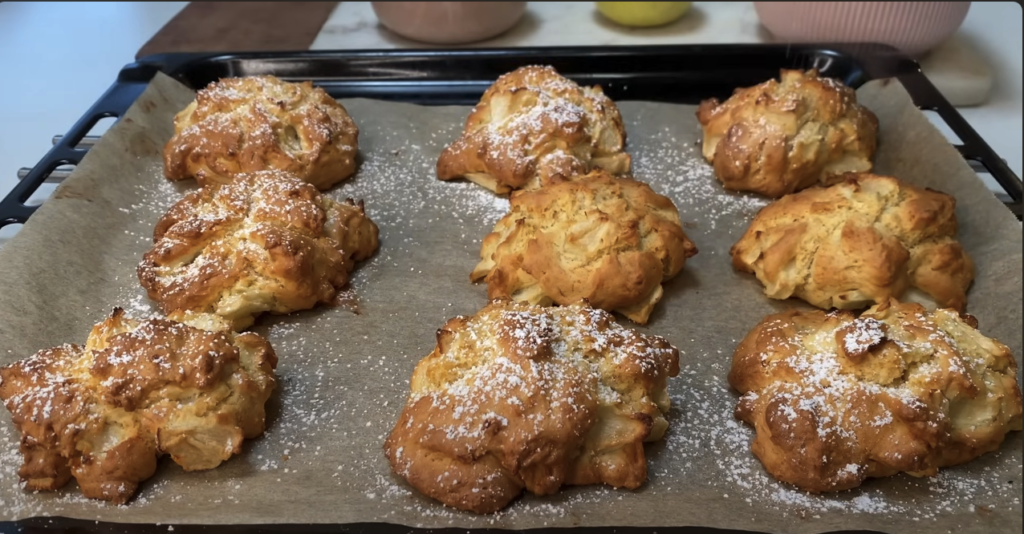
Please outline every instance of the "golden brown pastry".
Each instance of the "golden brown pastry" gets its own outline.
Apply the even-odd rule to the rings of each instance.
[[[485,93],[467,119],[462,136],[443,151],[436,166],[440,180],[466,178],[502,195],[514,189],[534,189],[600,168],[617,175],[630,173],[631,157],[623,151],[626,135],[618,109],[599,87],[582,87],[560,75],[551,67],[528,66],[501,76]]]
[[[511,298],[518,301],[544,305],[555,303],[565,305],[587,298],[594,307],[621,313],[637,323],[644,324],[663,293],[661,283],[676,275],[697,249],[683,231],[678,212],[671,200],[654,192],[647,184],[630,179],[617,179],[598,169],[572,182],[564,182],[533,191],[519,191],[512,194],[509,213],[496,223],[495,230],[483,240],[480,261],[471,274],[471,281],[487,281],[489,298]]]
[[[394,471],[419,491],[452,507],[486,514],[503,508],[525,489],[539,496],[554,493],[563,485],[605,484],[634,490],[648,478],[643,443],[661,439],[669,424],[664,417],[670,406],[665,382],[679,373],[678,350],[660,337],[640,334],[616,324],[609,314],[581,303],[563,307],[546,308],[497,299],[472,317],[455,317],[438,331],[436,349],[418,364],[412,376],[410,397],[383,448]]]
[[[723,104],[712,98],[701,103],[696,115],[703,129],[703,155],[713,166],[716,175],[726,189],[753,192],[775,198],[827,181],[831,176],[848,172],[866,172],[871,170],[877,142],[878,120],[871,111],[857,103],[855,91],[835,80],[818,76],[817,71],[781,70],[781,81],[771,80],[750,88],[739,89]]]
[[[910,285],[929,293],[941,306],[964,311],[966,304],[966,292],[974,278],[974,265],[957,240],[957,223],[954,198],[941,192],[917,188],[891,177],[862,174],[846,176],[844,180],[827,188],[815,187],[777,200],[760,211],[744,235],[731,249],[733,265],[738,270],[755,274],[764,285],[767,296],[777,299],[798,297],[820,308],[858,309],[900,297]]]
[[[160,455],[167,454],[186,471],[213,469],[241,450],[243,440],[256,438],[264,432],[265,404],[275,386],[276,355],[268,342],[254,333],[209,332],[164,319],[131,320],[118,307],[107,319],[92,329],[85,347],[69,344],[45,350],[0,369],[0,395],[22,436],[19,449],[25,459],[18,473],[29,490],[57,490],[74,477],[85,497],[123,503],[132,497],[140,483],[154,475]]]
[[[192,191],[170,209],[156,225],[153,248],[146,253],[137,270],[141,284],[169,317],[206,328],[217,328],[218,316],[224,326],[237,330],[247,328],[261,312],[286,313],[333,301],[339,289],[347,285],[354,262],[369,258],[378,248],[378,228],[365,214],[362,203],[338,203],[321,194],[311,185],[283,171],[263,171],[236,176],[228,185]]]
[[[311,82],[289,83],[272,76],[252,76],[239,78],[226,78],[212,83],[198,92],[195,101],[175,116],[175,134],[164,148],[164,166],[166,178],[173,180],[196,178],[200,185],[211,183],[226,183],[237,174],[271,169],[288,171],[323,191],[348,178],[357,170],[358,129],[344,107],[319,87],[313,87]]]
[[[905,472],[915,476],[933,476],[943,467],[957,465],[998,449],[1007,433],[1022,428],[1022,399],[1016,379],[1017,365],[1008,347],[979,333],[972,317],[961,318],[954,310],[940,309],[931,314],[918,304],[900,304],[894,300],[879,304],[857,318],[852,312],[788,311],[767,317],[748,334],[735,352],[728,382],[742,394],[735,415],[757,429],[752,450],[773,477],[809,492],[839,491],[859,486],[865,479]]]

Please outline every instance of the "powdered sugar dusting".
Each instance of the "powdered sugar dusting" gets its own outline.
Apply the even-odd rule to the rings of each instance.
[[[705,353],[681,356],[690,363],[680,374],[693,380],[689,388],[679,379],[670,383],[673,403],[666,449],[676,458],[657,457],[652,463],[651,471],[654,476],[651,491],[667,491],[690,484],[691,477],[704,473],[714,473],[709,480],[702,481],[737,503],[739,515],[746,509],[754,511],[765,507],[784,517],[807,519],[819,518],[824,514],[876,514],[908,517],[915,521],[940,521],[949,514],[966,512],[977,506],[990,506],[1001,493],[1014,489],[1013,484],[994,476],[978,476],[963,468],[944,469],[937,477],[917,479],[902,474],[889,480],[869,480],[860,488],[833,494],[810,494],[779,482],[766,473],[749,449],[754,437],[753,430],[732,417],[737,397],[721,379],[697,379],[709,375],[707,371],[727,372],[727,363],[723,364],[720,356]],[[1007,460],[1003,451],[977,461],[990,464]],[[855,470],[859,467],[851,464],[846,469]]]
[[[857,318],[853,323],[854,329],[844,337],[844,348],[847,354],[852,354],[861,353],[881,342],[884,337],[883,323],[873,318]]]
[[[186,159],[215,158],[228,149],[240,154],[249,151],[278,150],[301,162],[331,146],[336,147],[345,158],[355,156],[351,144],[357,131],[345,111],[335,105],[320,88],[306,89],[303,85],[285,83],[275,78],[263,76],[251,76],[243,78],[226,78],[208,85],[197,93],[195,105],[188,114],[180,115],[178,125],[188,124],[172,141],[174,166],[181,166]]]
[[[745,227],[751,218],[763,207],[769,203],[769,199],[750,193],[735,193],[726,191],[716,179],[712,168],[703,160],[696,142],[697,137],[684,138],[677,135],[669,127],[653,132],[648,132],[649,138],[644,140],[644,144],[634,150],[631,144],[629,148],[633,154],[633,173],[637,179],[650,183],[655,191],[672,199],[679,209],[684,221],[691,221],[698,218],[687,213],[700,212],[712,231],[722,224],[730,225],[722,229],[731,229],[732,225]],[[632,130],[640,128],[639,124],[631,123]]]
[[[409,419],[408,426],[438,425],[450,440],[470,437],[481,438],[498,423],[498,433],[511,425],[510,434],[535,436],[528,441],[542,443],[545,435],[564,425],[579,428],[575,423],[585,421],[593,400],[607,399],[613,402],[620,397],[656,396],[659,392],[625,385],[643,376],[656,383],[659,377],[665,377],[676,352],[657,338],[643,336],[612,321],[609,313],[600,310],[565,307],[551,308],[549,313],[534,313],[518,306],[506,309],[489,309],[486,316],[469,319],[464,328],[456,330],[446,344],[447,350],[431,363],[427,376],[444,371],[455,375],[452,381],[421,383],[420,389],[412,393],[410,403],[429,396],[431,405],[452,416],[453,424]],[[529,401],[544,397],[548,412],[538,410]],[[604,382],[607,392],[598,394],[597,385]],[[608,369],[624,369],[616,373]]]
[[[390,235],[404,230],[438,222],[431,214],[442,213],[449,221],[471,228],[470,223],[492,225],[509,210],[509,200],[468,181],[442,182],[436,178],[436,154],[456,129],[450,131],[430,133],[432,145],[424,146],[399,139],[385,141],[378,151],[363,151],[363,158],[357,178],[330,193],[334,198],[349,197],[366,199],[367,212],[373,218],[375,214],[383,224],[392,223]]]
[[[749,449],[754,433],[732,416],[738,397],[725,383],[730,354],[743,334],[771,307],[760,298],[756,280],[749,283],[750,299],[745,305],[718,298],[742,277],[729,278],[728,250],[766,199],[724,191],[699,153],[699,128],[661,127],[667,119],[692,122],[693,108],[620,103],[627,126],[635,176],[676,202],[687,232],[701,250],[666,289],[650,324],[637,330],[661,334],[681,350],[682,374],[668,383],[673,402],[665,440],[646,446],[650,479],[640,490],[628,491],[597,486],[571,487],[545,497],[525,496],[498,514],[479,517],[446,508],[420,495],[391,471],[381,446],[405,401],[414,365],[434,347],[434,331],[453,315],[475,313],[486,301],[486,288],[468,282],[468,274],[479,257],[480,241],[508,210],[508,201],[471,182],[438,182],[435,167],[440,150],[459,135],[469,108],[434,108],[428,112],[401,105],[350,101],[344,103],[359,124],[362,164],[356,176],[328,193],[333,199],[364,199],[367,213],[381,228],[381,250],[355,270],[350,290],[359,298],[359,315],[342,306],[261,318],[254,330],[269,337],[279,356],[278,388],[268,404],[267,428],[263,436],[247,442],[242,453],[211,471],[185,473],[166,461],[127,506],[117,507],[82,499],[73,482],[55,494],[23,492],[16,476],[21,459],[9,416],[0,411],[0,519],[56,514],[91,519],[146,522],[146,517],[195,517],[204,511],[226,518],[242,515],[252,522],[281,522],[281,496],[304,496],[295,506],[315,507],[321,521],[372,516],[373,520],[418,526],[523,528],[591,524],[609,513],[627,520],[629,512],[666,504],[664,518],[673,517],[670,507],[694,502],[729,507],[736,528],[750,528],[784,517],[804,520],[802,529],[830,530],[814,516],[834,522],[874,515],[885,521],[919,520],[941,532],[955,528],[949,518],[983,514],[993,506],[1020,509],[1021,462],[1019,449],[1007,448],[925,480],[904,476],[870,481],[858,489],[834,495],[807,495],[768,477]],[[169,183],[162,176],[160,156],[153,156],[141,175],[117,183],[133,192],[130,204],[111,206],[111,249],[120,252],[95,268],[103,276],[94,292],[67,297],[84,304],[67,313],[80,315],[80,337],[114,305],[124,306],[135,318],[158,311],[139,286],[134,269],[151,242],[153,224],[184,192],[196,188],[192,182]],[[728,306],[734,322],[709,324],[702,316]],[[5,361],[28,356],[0,346]],[[598,395],[613,396],[614,390],[599,390]],[[889,424],[883,416],[871,424]]]

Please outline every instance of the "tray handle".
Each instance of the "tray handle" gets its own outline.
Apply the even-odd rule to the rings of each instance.
[[[1024,185],[1021,180],[957,111],[922,72],[897,76],[899,81],[903,84],[919,109],[936,112],[958,137],[963,144],[952,144],[973,168],[979,166],[988,171],[1004,190],[1011,200],[1003,203],[1021,220],[1024,204]]]
[[[0,228],[12,224],[24,224],[38,207],[25,204],[56,168],[62,165],[79,165],[87,154],[88,148],[76,148],[79,143],[100,119],[111,117],[119,119],[144,90],[146,85],[142,83],[126,83],[120,81],[114,83],[46,154],[31,170],[25,178],[19,181],[7,196],[0,200]]]

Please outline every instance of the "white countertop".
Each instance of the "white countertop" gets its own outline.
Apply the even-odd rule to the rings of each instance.
[[[17,169],[35,164],[49,148],[52,135],[64,133],[112,83],[121,67],[134,60],[134,53],[187,3],[181,2],[4,3],[0,3],[0,61],[5,73],[0,89],[0,112],[5,119],[0,135],[0,196],[6,195],[17,182]],[[481,44],[485,46],[515,46],[758,42],[765,39],[749,2],[713,3],[698,2],[683,20],[666,28],[645,30],[620,29],[604,22],[593,10],[593,3],[533,2],[524,21],[507,34]],[[990,100],[983,106],[959,109],[961,113],[1020,177],[1022,171],[1022,20],[1021,6],[1013,2],[975,2],[956,38],[963,39],[982,55],[996,75]],[[325,25],[312,48],[393,48],[413,45],[379,26],[367,2],[343,2]],[[0,231],[0,244],[16,230],[10,227]]]

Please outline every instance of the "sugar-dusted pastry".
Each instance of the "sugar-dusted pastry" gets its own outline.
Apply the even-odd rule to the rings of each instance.
[[[213,469],[241,450],[242,442],[263,434],[265,421],[264,406],[275,386],[276,355],[268,342],[254,333],[209,332],[164,319],[132,320],[119,307],[104,321],[93,328],[84,347],[72,343],[45,350],[0,369],[0,395],[21,434],[20,447],[24,460],[18,474],[29,490],[57,490],[74,476],[84,496],[122,504],[132,497],[141,482],[155,474],[158,458],[166,453],[186,471]]]
[[[437,175],[442,180],[465,178],[501,195],[516,189],[532,189],[584,174],[597,167],[615,175],[630,173],[631,157],[623,151],[626,135],[618,109],[599,87],[582,87],[560,75],[551,67],[528,66],[501,76],[485,93],[466,121],[461,137],[443,150],[437,165]]]
[[[877,143],[878,120],[870,110],[858,104],[855,91],[835,79],[819,77],[817,71],[781,70],[781,81],[770,80],[754,87],[739,89],[724,103],[712,99],[702,102],[696,115],[703,129],[703,156],[713,165],[715,174],[727,189],[753,192],[775,198],[821,183],[838,174],[870,171]]]
[[[665,414],[671,406],[665,382],[679,373],[678,350],[661,337],[641,334],[616,324],[610,314],[581,303],[563,307],[542,307],[496,299],[472,317],[455,317],[438,331],[436,349],[418,364],[410,382],[411,392],[395,426],[383,446],[394,471],[420,492],[451,507],[486,514],[503,508],[525,490],[540,496],[557,492],[562,485],[606,484],[619,488],[635,489],[646,481],[647,471],[643,443],[661,439],[668,426]]]
[[[772,476],[808,492],[838,491],[856,487],[869,478],[890,476],[902,472],[917,476],[933,476],[942,468],[963,463],[998,449],[1008,432],[1022,429],[1022,402],[1015,359],[1006,346],[981,334],[974,319],[945,308],[929,313],[919,304],[900,304],[894,300],[881,303],[857,317],[851,312],[788,311],[767,317],[744,338],[734,355],[728,382],[742,394],[735,415],[756,429],[752,450]]]
[[[324,91],[308,82],[292,83],[268,75],[221,79],[199,91],[195,100],[174,118],[175,133],[164,149],[164,173],[169,180],[197,179],[201,186],[210,183],[226,183],[237,174],[271,169],[288,171],[324,191],[353,175],[357,167],[358,128],[343,106]]]
[[[219,321],[236,331],[248,327],[261,312],[286,313],[332,302],[340,289],[346,286],[355,263],[371,256],[378,247],[378,228],[365,214],[362,203],[339,203],[321,194],[311,185],[283,171],[263,171],[237,176],[227,185],[190,192],[160,219],[154,233],[154,245],[137,267],[138,278],[152,300],[159,302],[165,314],[174,319],[205,326]]]
[[[917,188],[891,177],[861,174],[851,175],[829,187],[815,187],[784,197],[763,208],[756,216],[743,236],[730,250],[735,269],[755,274],[764,285],[767,296],[777,299],[798,297],[820,308],[858,309],[899,297],[912,285],[931,295],[939,305],[963,311],[966,305],[966,292],[974,278],[974,264],[957,240],[958,227],[953,196],[932,190]]]
[[[654,192],[647,184],[630,179],[618,179],[598,170],[570,182],[564,182],[533,191],[518,191],[511,195],[509,213],[497,222],[493,232],[483,239],[480,261],[471,274],[471,281],[487,281],[489,298],[503,297],[539,305],[568,304],[587,298],[594,307],[620,313],[643,325],[662,295],[662,282],[674,277],[698,250],[682,229],[678,212],[671,200]]]

